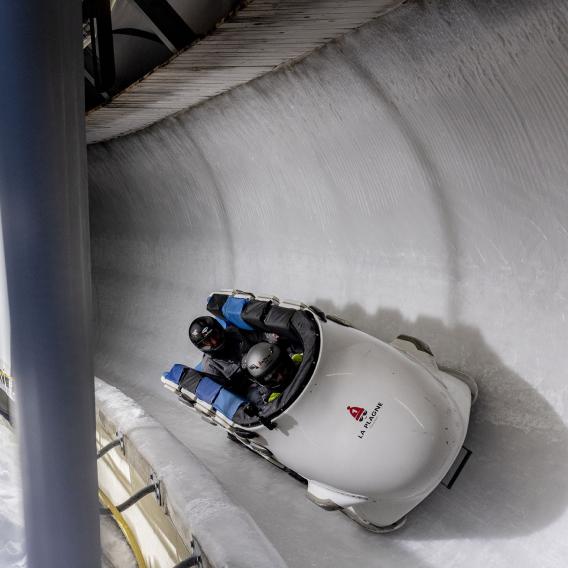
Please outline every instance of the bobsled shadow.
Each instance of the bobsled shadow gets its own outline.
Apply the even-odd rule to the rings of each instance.
[[[505,365],[476,328],[466,325],[446,326],[441,320],[430,317],[420,317],[415,321],[406,320],[398,310],[380,309],[374,314],[368,314],[361,305],[353,303],[339,308],[327,299],[317,299],[314,304],[328,313],[340,315],[362,330],[387,342],[404,333],[418,337],[430,344],[439,363],[465,371],[478,381],[479,399],[473,408],[465,445],[474,453],[451,490],[440,485],[427,499],[411,512],[406,527],[386,537],[397,539],[435,539],[483,537],[503,538],[534,533],[552,523],[563,514],[568,504],[568,431],[561,418],[539,392],[525,380]]]

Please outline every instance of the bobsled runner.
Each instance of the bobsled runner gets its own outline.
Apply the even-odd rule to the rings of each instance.
[[[162,382],[205,419],[228,430],[230,436],[275,464],[308,480],[307,497],[317,505],[329,510],[340,510],[362,526],[374,532],[385,532],[399,528],[405,522],[407,514],[431,493],[451,469],[464,443],[472,404],[478,395],[474,380],[462,373],[438,366],[428,345],[411,336],[401,336],[388,344],[353,327],[347,321],[302,303],[233,290],[222,290],[209,296],[207,309],[225,323],[247,330],[271,332],[301,345],[303,357],[294,377],[280,396],[251,415],[246,400],[201,371],[177,364],[162,376]]]

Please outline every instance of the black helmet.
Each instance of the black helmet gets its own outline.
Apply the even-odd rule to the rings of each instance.
[[[292,374],[295,367],[290,358],[277,345],[264,342],[262,342],[253,346],[243,358],[242,366],[248,371],[254,381],[269,387],[274,387],[282,384],[288,380]]]
[[[192,343],[199,349],[205,353],[215,352],[224,346],[225,334],[222,325],[215,318],[208,316],[204,316],[195,319],[191,324],[189,328],[189,337]]]

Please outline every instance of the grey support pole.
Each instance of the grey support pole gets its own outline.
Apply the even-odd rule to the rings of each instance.
[[[6,260],[11,336],[11,369],[17,385],[16,427],[20,438],[28,568],[100,568],[99,522],[97,496],[94,403],[90,341],[90,292],[88,214],[83,108],[84,109],[80,0],[1,0],[0,5],[0,213]]]

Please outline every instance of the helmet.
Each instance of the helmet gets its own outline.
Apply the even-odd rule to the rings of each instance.
[[[215,318],[208,316],[204,316],[195,319],[191,324],[189,328],[189,337],[192,343],[199,349],[205,353],[215,352],[224,346],[225,339],[225,335],[223,327]]]
[[[264,342],[262,342],[253,346],[243,358],[242,366],[247,370],[255,382],[271,387],[284,383],[290,376],[295,368],[290,358],[277,345]]]
[[[278,361],[281,354],[281,349],[276,345],[262,342],[253,346],[248,352],[243,359],[243,366],[254,379],[261,378],[271,371]]]

